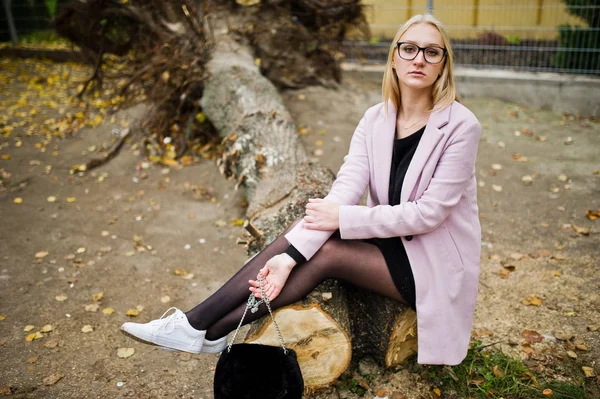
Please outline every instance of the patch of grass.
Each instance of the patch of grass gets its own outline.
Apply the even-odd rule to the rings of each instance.
[[[521,361],[510,357],[498,351],[483,348],[480,341],[475,341],[472,345],[465,360],[459,365],[454,367],[442,366],[427,366],[426,371],[430,381],[441,390],[444,398],[486,398],[523,399],[544,398],[543,389],[552,389],[551,399],[584,399],[588,398],[583,387],[564,382],[554,381],[542,382],[543,376],[537,376]]]

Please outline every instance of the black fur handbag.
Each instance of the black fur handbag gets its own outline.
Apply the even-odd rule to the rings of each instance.
[[[221,354],[216,367],[214,379],[214,399],[301,399],[304,391],[304,382],[297,359],[295,351],[285,347],[281,333],[272,313],[269,302],[264,293],[262,276],[259,281],[263,300],[257,302],[254,294],[250,294],[245,311],[232,340],[225,351]],[[248,309],[255,313],[262,302],[266,304],[277,331],[281,347],[258,344],[234,344],[236,336],[241,326]]]

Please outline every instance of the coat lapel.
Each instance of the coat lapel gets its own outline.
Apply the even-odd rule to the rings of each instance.
[[[390,171],[392,159],[394,137],[396,122],[396,111],[391,103],[388,108],[387,117],[384,112],[385,107],[382,108],[378,117],[375,122],[372,137],[372,143],[374,162],[374,170],[376,190],[378,197],[379,203],[384,205],[389,204],[388,197],[389,187]]]
[[[388,200],[390,172],[396,123],[396,110],[390,105],[387,117],[382,109],[375,123],[372,137],[373,141],[372,145],[374,158],[376,191],[378,196],[379,204],[385,205],[390,204]],[[445,133],[439,129],[448,123],[451,105],[441,110],[433,112],[430,116],[425,130],[409,166],[402,186],[401,197],[401,202],[406,202],[416,183],[429,157]]]

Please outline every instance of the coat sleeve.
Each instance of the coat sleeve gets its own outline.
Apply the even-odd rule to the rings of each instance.
[[[340,206],[339,216],[340,222],[340,234],[343,239],[362,239],[376,237],[380,238],[423,234],[432,231],[442,223],[459,201],[474,174],[476,156],[481,127],[478,122],[474,122],[455,135],[441,156],[436,167],[429,185],[420,198],[394,206],[386,205],[380,205],[373,207],[346,205]]]
[[[369,162],[366,141],[366,124],[367,115],[366,112],[356,128],[351,140],[349,152],[346,156],[329,193],[324,199],[341,205],[344,204],[353,205],[358,204],[364,193],[369,182]],[[309,230],[303,227],[305,222],[301,221],[289,232],[285,236],[289,243],[295,247],[308,261],[329,238],[335,231]]]

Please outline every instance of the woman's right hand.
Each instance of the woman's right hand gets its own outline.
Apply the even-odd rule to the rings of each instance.
[[[296,263],[289,255],[283,253],[278,255],[277,255],[268,260],[257,276],[257,280],[248,280],[251,285],[250,290],[257,298],[261,299],[262,297],[260,289],[259,279],[262,274],[263,280],[263,288],[267,298],[271,301],[277,297],[283,288],[292,270]]]

